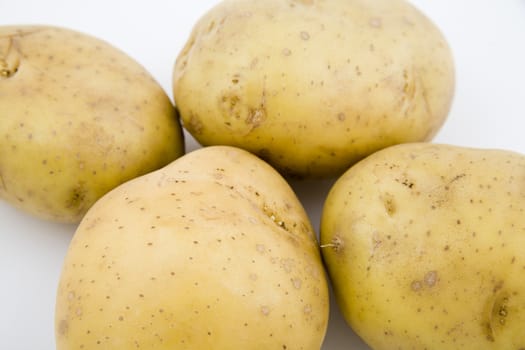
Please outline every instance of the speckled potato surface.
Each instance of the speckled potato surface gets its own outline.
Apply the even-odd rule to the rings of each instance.
[[[167,95],[144,68],[125,54],[103,41],[69,29],[43,26],[27,26],[7,27],[0,27],[0,197],[25,211],[46,219],[65,222],[78,222],[90,206],[106,192],[125,181],[164,166],[184,152],[181,128],[173,106]]]
[[[525,216],[525,156],[507,151],[473,149],[442,145],[422,144],[405,144],[382,150],[358,163],[341,177],[330,191],[323,210],[321,228],[322,253],[340,306],[349,324],[374,350],[409,349],[488,349],[525,349]]]
[[[325,177],[339,175],[360,159],[382,148],[398,143],[430,140],[446,120],[454,91],[454,68],[450,50],[442,34],[430,20],[407,2],[400,0],[268,0],[264,1],[242,0],[227,0],[221,2],[198,21],[185,47],[176,60],[173,77],[174,98],[185,127],[202,145],[227,144],[246,149],[262,157],[283,173],[301,177]]]
[[[86,215],[75,234],[66,257],[57,295],[56,320],[57,350],[105,348],[115,350],[126,349],[256,349],[319,350],[324,337],[328,320],[328,295],[326,279],[315,235],[302,206],[288,185],[274,169],[250,153],[227,146],[214,146],[191,152],[162,169],[131,181],[115,189],[98,201]]]

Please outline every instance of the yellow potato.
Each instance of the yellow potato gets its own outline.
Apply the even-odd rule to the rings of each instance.
[[[357,164],[343,175],[331,189],[323,209],[321,233],[322,252],[332,281],[337,299],[348,323],[374,350],[407,349],[494,349],[525,349],[525,216],[525,156],[507,151],[473,149],[443,145],[420,144],[397,145],[380,151]]]
[[[65,222],[78,222],[90,206],[106,192],[125,181],[164,166],[184,152],[181,128],[171,101],[162,89],[139,64],[107,43],[80,33],[63,28],[31,26],[4,27],[0,31],[0,197],[25,211],[46,219]]]
[[[301,177],[326,177],[340,174],[357,161],[379,149],[398,143],[430,140],[446,120],[454,91],[454,69],[450,50],[442,35],[431,21],[404,0],[287,0],[227,0],[220,3],[198,21],[186,45],[176,60],[173,77],[173,93],[185,127],[202,145],[225,144],[244,148],[260,156],[282,172]]]
[[[105,348],[114,350],[143,349],[155,350],[190,349],[288,349],[319,350],[325,334],[329,309],[327,284],[314,232],[300,203],[285,181],[267,164],[248,152],[225,146],[197,149],[162,169],[131,181],[113,190],[97,202],[86,215],[75,234],[66,257],[57,296],[56,319],[57,350]]]

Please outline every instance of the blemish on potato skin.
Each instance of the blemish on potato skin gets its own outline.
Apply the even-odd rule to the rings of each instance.
[[[196,114],[192,113],[190,113],[190,115],[189,122],[184,125],[188,130],[189,131],[198,135],[198,134],[202,134],[203,130],[204,130],[204,126],[201,120]]]
[[[59,335],[64,336],[68,333],[69,327],[68,321],[66,320],[60,320],[58,327],[58,331]]]
[[[298,278],[293,278],[292,281],[292,283],[295,289],[301,289],[302,284],[302,280]]]
[[[305,41],[308,41],[310,38],[310,34],[306,31],[301,31],[300,34],[300,38]]]
[[[422,282],[418,280],[416,280],[412,282],[410,286],[412,291],[420,291],[423,287]]]
[[[6,186],[2,175],[1,168],[0,170],[0,194],[1,192],[5,192],[7,191]]]
[[[388,215],[388,216],[392,216],[396,213],[397,209],[397,207],[394,198],[391,194],[387,193],[382,196],[382,198],[383,204]]]
[[[433,270],[428,272],[424,275],[424,276],[422,280],[413,280],[410,285],[410,289],[415,292],[423,291],[426,287],[430,289],[436,286],[436,285],[439,280],[437,271]]]
[[[332,249],[335,253],[340,253],[343,251],[344,247],[344,242],[342,238],[339,236],[337,235],[333,237],[330,243],[321,245],[320,246],[321,249],[328,248]]]
[[[423,279],[426,285],[426,286],[430,287],[430,288],[435,286],[438,281],[438,275],[436,271],[430,271],[425,274],[424,279]]]
[[[260,254],[261,252],[261,254],[266,252],[266,247],[262,244],[258,244],[256,245],[256,249]]]
[[[266,112],[263,104],[259,108],[251,109],[250,110],[247,118],[246,119],[246,123],[252,127],[252,129],[258,127],[263,123],[266,118]]]
[[[270,313],[270,308],[267,306],[261,306],[261,312],[264,316],[268,316]]]
[[[18,50],[14,41],[13,37],[10,36],[6,37],[0,37],[0,80],[10,78],[18,72],[20,64],[20,54]]]
[[[371,17],[368,22],[369,26],[374,28],[378,28],[378,29],[382,27],[382,19],[378,17]]]

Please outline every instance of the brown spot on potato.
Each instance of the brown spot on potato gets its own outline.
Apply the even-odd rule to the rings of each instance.
[[[6,191],[6,187],[3,176],[1,170],[0,173],[0,192],[5,191]]]
[[[495,284],[493,288],[493,293],[496,293],[502,289],[504,282],[500,280],[496,283]]]
[[[59,335],[64,336],[68,333],[69,327],[68,321],[66,320],[60,320],[58,327],[58,331]]]
[[[306,31],[301,31],[300,34],[300,38],[305,41],[309,40],[310,38],[310,36],[308,32]]]
[[[65,204],[67,208],[73,210],[78,213],[82,213],[85,209],[88,191],[87,190],[84,183],[80,182],[75,186],[71,189],[68,197]]]
[[[225,93],[220,99],[220,109],[229,117],[234,117],[238,119],[240,118],[241,114],[239,108],[240,103],[241,101],[240,97],[233,93]]]
[[[393,216],[396,212],[397,211],[397,207],[393,196],[392,195],[387,193],[388,194],[383,195],[382,198],[383,204],[387,213],[389,216]]]
[[[290,49],[289,48],[285,48],[282,50],[282,54],[285,56],[290,56],[292,53]]]
[[[293,278],[292,281],[292,283],[295,289],[301,289],[302,283],[301,279],[297,278]]]

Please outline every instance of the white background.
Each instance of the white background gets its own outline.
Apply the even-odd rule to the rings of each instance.
[[[455,100],[448,120],[434,141],[441,143],[488,148],[500,148],[525,153],[525,11],[525,0],[411,0],[439,26],[451,45],[455,57],[457,80]],[[123,1],[93,0],[80,2],[61,0],[0,0],[0,24],[48,24],[68,27],[102,38],[124,51],[148,69],[171,96],[171,74],[174,61],[196,19],[214,4],[215,0],[183,1]],[[63,257],[74,231],[74,226],[49,223],[31,217],[12,208],[0,199],[0,350],[54,350],[54,312],[55,294]],[[332,304],[330,325],[323,350],[348,349],[362,350],[368,349],[343,322],[335,304]],[[292,184],[311,217],[314,227],[318,228],[321,206],[332,181],[311,181]],[[197,148],[195,142],[187,138],[188,150]]]

